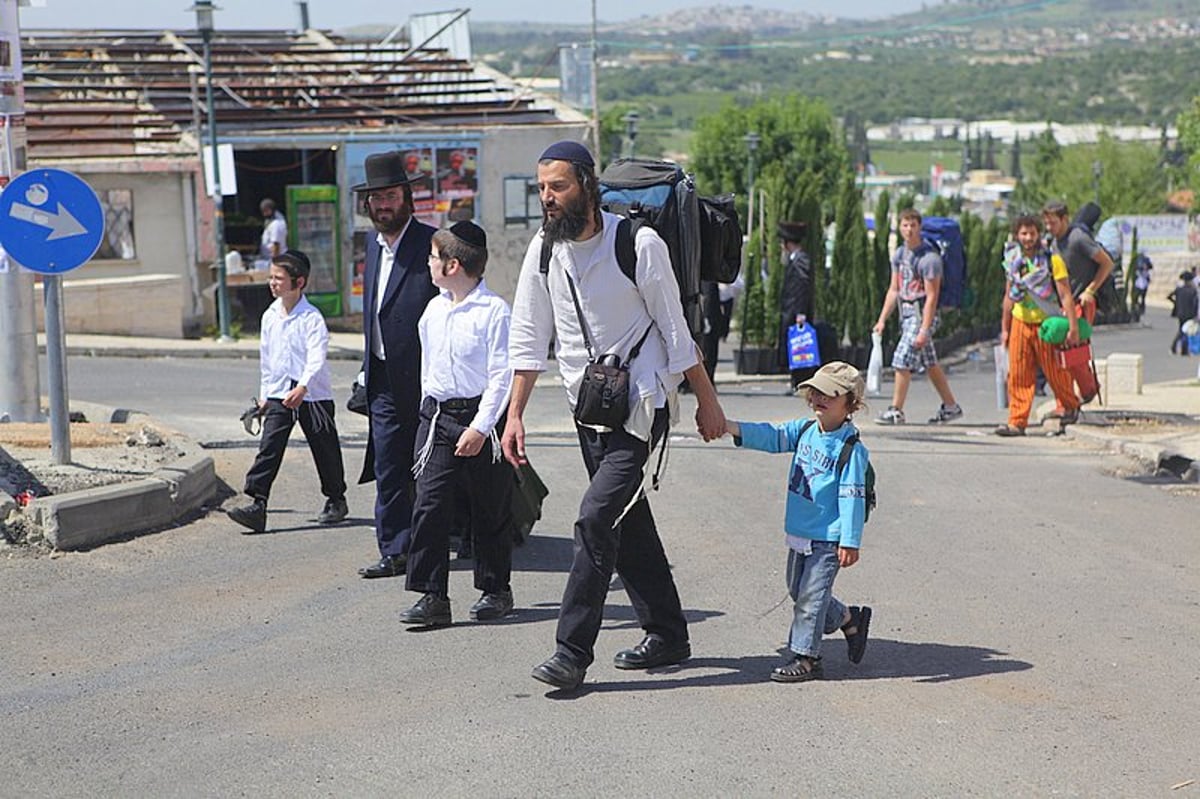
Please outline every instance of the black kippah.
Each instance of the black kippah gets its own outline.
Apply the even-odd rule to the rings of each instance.
[[[595,163],[592,156],[585,146],[576,141],[564,140],[550,145],[542,154],[538,160],[561,160],[580,164],[594,169]]]
[[[484,249],[486,250],[487,244],[486,234],[484,230],[473,222],[464,220],[457,222],[449,228],[449,232],[457,238],[467,244]]]

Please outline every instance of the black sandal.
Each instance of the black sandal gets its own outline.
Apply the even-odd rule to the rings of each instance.
[[[849,609],[852,619],[840,628],[847,639],[848,656],[851,663],[856,664],[860,663],[863,658],[867,644],[868,634],[872,613],[872,609],[868,606],[851,606]]]
[[[823,669],[819,659],[815,659],[805,656],[795,655],[790,661],[774,669],[769,677],[773,681],[787,683],[794,683],[810,681],[820,679],[823,675]]]

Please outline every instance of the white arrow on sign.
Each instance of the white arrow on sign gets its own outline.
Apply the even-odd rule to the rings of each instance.
[[[58,212],[56,214],[19,203],[13,203],[10,209],[10,217],[50,229],[51,233],[45,240],[49,241],[87,233],[87,229],[60,203],[57,204]]]

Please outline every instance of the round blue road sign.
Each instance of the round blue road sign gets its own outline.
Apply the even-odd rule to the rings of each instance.
[[[31,270],[45,274],[57,274],[72,270],[87,262],[97,251],[104,233],[104,215],[97,196],[90,186],[75,174],[60,169],[34,169],[24,173],[11,182],[0,194],[0,243],[14,261]]]

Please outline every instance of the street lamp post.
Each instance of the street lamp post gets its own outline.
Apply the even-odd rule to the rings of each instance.
[[[218,154],[217,126],[214,101],[212,61],[213,13],[218,9],[211,0],[197,0],[190,10],[195,11],[197,28],[201,35],[203,43],[203,56],[206,80],[206,101],[210,146],[210,161],[213,178],[211,188],[214,207],[213,227],[218,289],[217,296],[220,336],[222,342],[232,342],[230,331],[230,313],[224,254],[225,247],[223,225],[223,195]]]
[[[635,148],[636,138],[638,134],[638,125],[640,117],[639,113],[635,110],[631,110],[623,116],[623,120],[626,124],[626,131],[629,142],[629,158],[635,157]]]
[[[744,135],[743,140],[746,146],[748,156],[747,169],[748,218],[747,231],[748,235],[752,234],[754,219],[754,201],[755,163],[756,152],[762,138],[755,132],[751,131]]]

